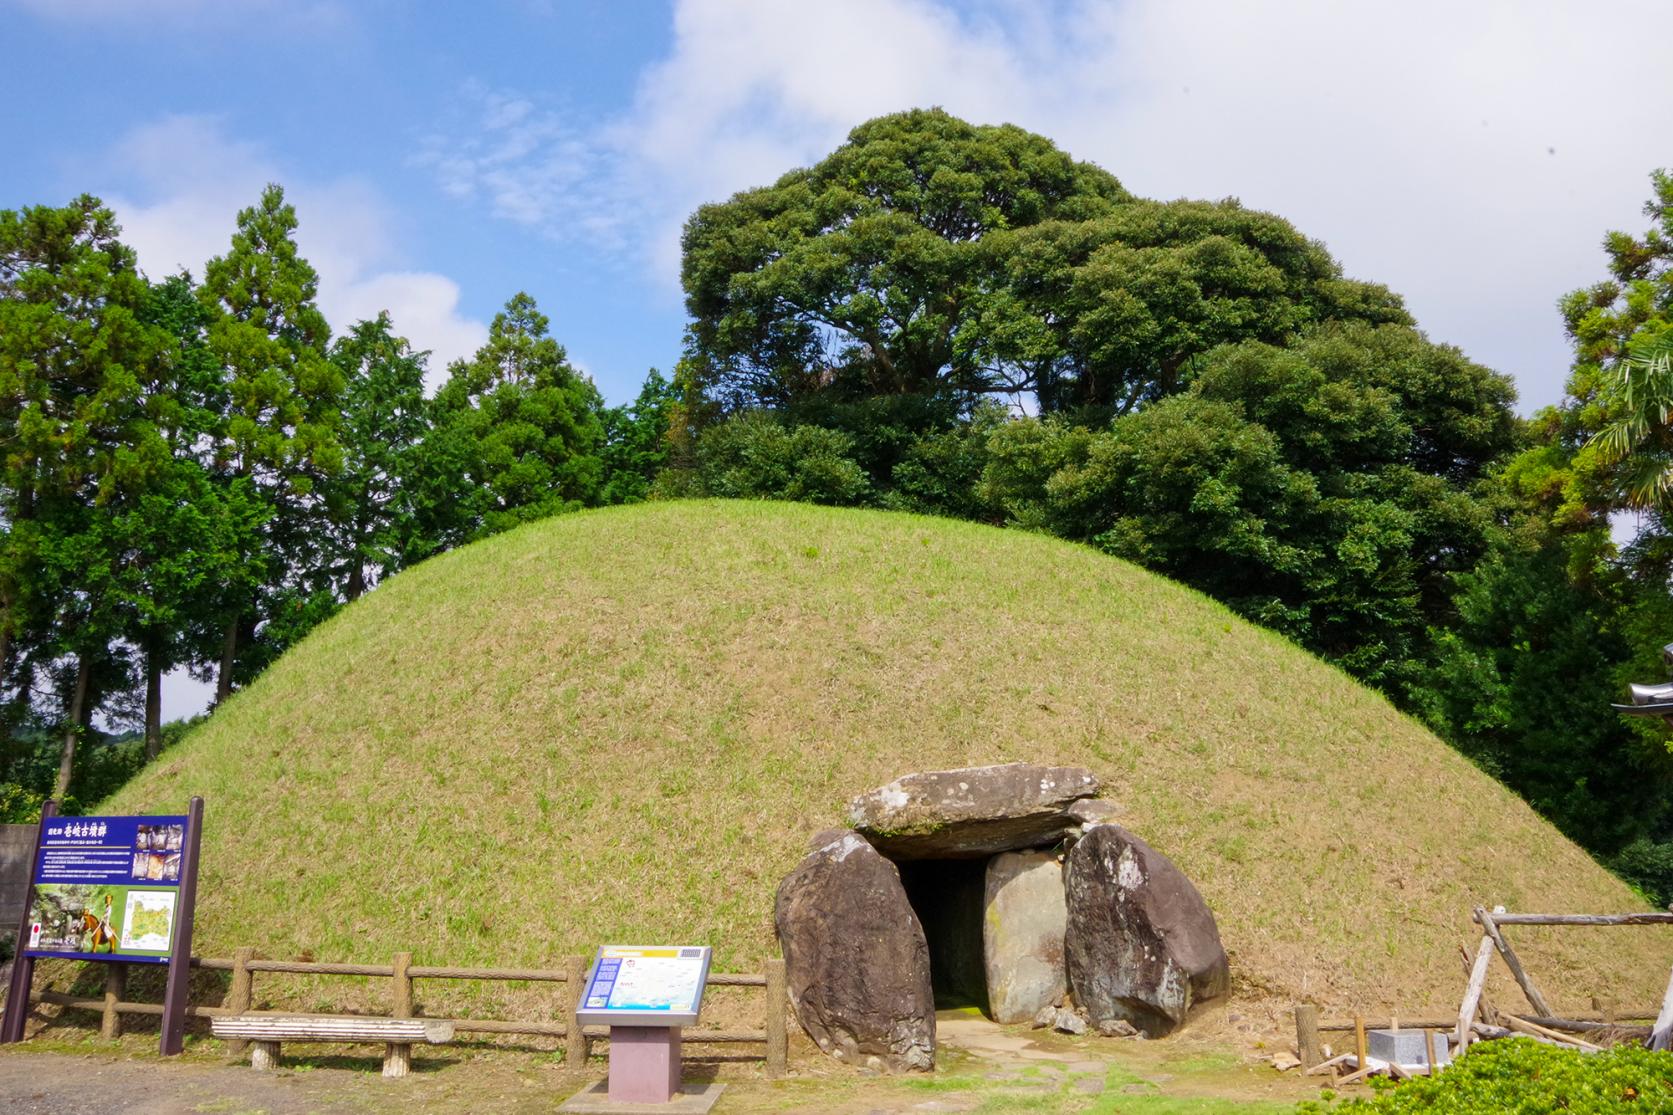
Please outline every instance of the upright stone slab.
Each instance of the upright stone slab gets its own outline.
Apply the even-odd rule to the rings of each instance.
[[[775,907],[776,928],[786,965],[787,989],[798,1021],[821,1049],[843,1061],[892,1071],[932,1069],[935,1044],[935,1020],[928,951],[923,930],[908,901],[896,867],[859,836],[849,833],[810,853],[779,885]]]
[[[850,805],[849,822],[879,849],[895,860],[967,858],[984,858],[995,853],[1053,843],[1081,824],[1067,812],[1076,801],[1096,795],[1099,783],[1086,768],[1014,763],[909,774],[854,799]]]
[[[986,869],[983,926],[983,950],[990,1014],[997,1023],[1029,1022],[1044,1007],[1058,1005],[1067,989],[1064,952],[1066,909],[1062,866],[1050,851],[1003,852],[989,860]]]
[[[1224,994],[1229,987],[1229,966],[1212,913],[1191,881],[1167,858],[1118,825],[1106,824],[1090,828],[1068,855],[1065,874],[1067,921],[1065,940],[1068,979],[1077,1003],[1086,1009],[1094,1023],[1123,1019],[1151,1036],[1162,1036],[1182,1024],[1192,1004]]]

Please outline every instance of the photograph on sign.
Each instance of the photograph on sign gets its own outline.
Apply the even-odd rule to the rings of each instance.
[[[606,946],[599,948],[582,1002],[583,1020],[598,1024],[687,1025],[694,1023],[701,1006],[712,950],[706,946]]]
[[[185,817],[67,817],[51,819],[43,829],[31,896],[26,949],[30,955],[166,963],[175,929],[185,830]]]

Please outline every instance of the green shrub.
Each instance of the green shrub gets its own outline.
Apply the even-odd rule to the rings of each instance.
[[[738,414],[703,433],[698,445],[699,471],[705,493],[724,498],[764,498],[848,506],[868,502],[871,484],[862,468],[852,459],[853,439],[843,432],[806,425],[784,425],[767,412],[751,411]]]
[[[1376,1095],[1331,1107],[1317,1101],[1300,1104],[1299,1112],[1363,1112],[1367,1115],[1547,1115],[1584,1115],[1601,1112],[1673,1112],[1673,1054],[1625,1046],[1599,1054],[1587,1054],[1518,1038],[1482,1043],[1436,1077],[1418,1077],[1396,1085],[1380,1080]]]

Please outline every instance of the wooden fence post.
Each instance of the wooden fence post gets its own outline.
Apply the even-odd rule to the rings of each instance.
[[[411,1018],[413,1014],[413,982],[408,973],[413,955],[409,952],[399,952],[394,954],[392,962],[392,1018]],[[408,1043],[392,1043],[387,1042],[382,1075],[391,1078],[405,1077],[410,1071],[412,1046]]]
[[[1474,908],[1475,920],[1493,940],[1494,944],[1522,990],[1529,1003],[1540,1017],[1552,1017],[1555,1013],[1523,968],[1518,957],[1496,924],[1495,915],[1504,913],[1504,906],[1497,906],[1491,914],[1479,905]]]
[[[101,1037],[106,1040],[117,1040],[121,1034],[121,1019],[115,1005],[121,1000],[125,990],[127,968],[125,964],[107,963],[104,996],[104,1003],[101,1024]]]
[[[1297,1055],[1303,1071],[1310,1069],[1324,1060],[1318,1026],[1318,1008],[1311,1004],[1299,1004],[1295,1009],[1295,1021],[1297,1041]]]
[[[255,951],[253,947],[238,947],[234,953],[232,974],[225,1006],[234,1013],[241,1014],[250,1010],[252,1001],[252,986],[253,974],[248,967],[249,962],[254,959]],[[228,1055],[234,1059],[242,1057],[249,1043],[245,1040],[233,1040],[228,1042]]]
[[[783,1074],[786,1068],[788,1039],[786,1013],[788,1002],[786,984],[785,961],[779,958],[773,958],[766,961],[766,989],[767,1008],[765,1028],[766,1034],[767,1072],[768,1078],[775,1078]]]
[[[1473,1037],[1472,1027],[1476,1013],[1481,1004],[1489,962],[1494,950],[1492,937],[1483,935],[1471,971],[1464,998],[1460,1009],[1456,1041],[1456,1053],[1462,1055],[1467,1049]]]
[[[590,1041],[585,1034],[579,1016],[585,991],[588,963],[587,957],[572,957],[567,964],[567,1006],[565,1040],[565,1068],[574,1071],[584,1070],[590,1055]]]

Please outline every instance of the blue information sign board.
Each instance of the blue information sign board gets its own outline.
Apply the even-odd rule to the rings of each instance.
[[[42,824],[24,947],[25,956],[167,963],[178,919],[188,816],[167,816],[51,817]]]

